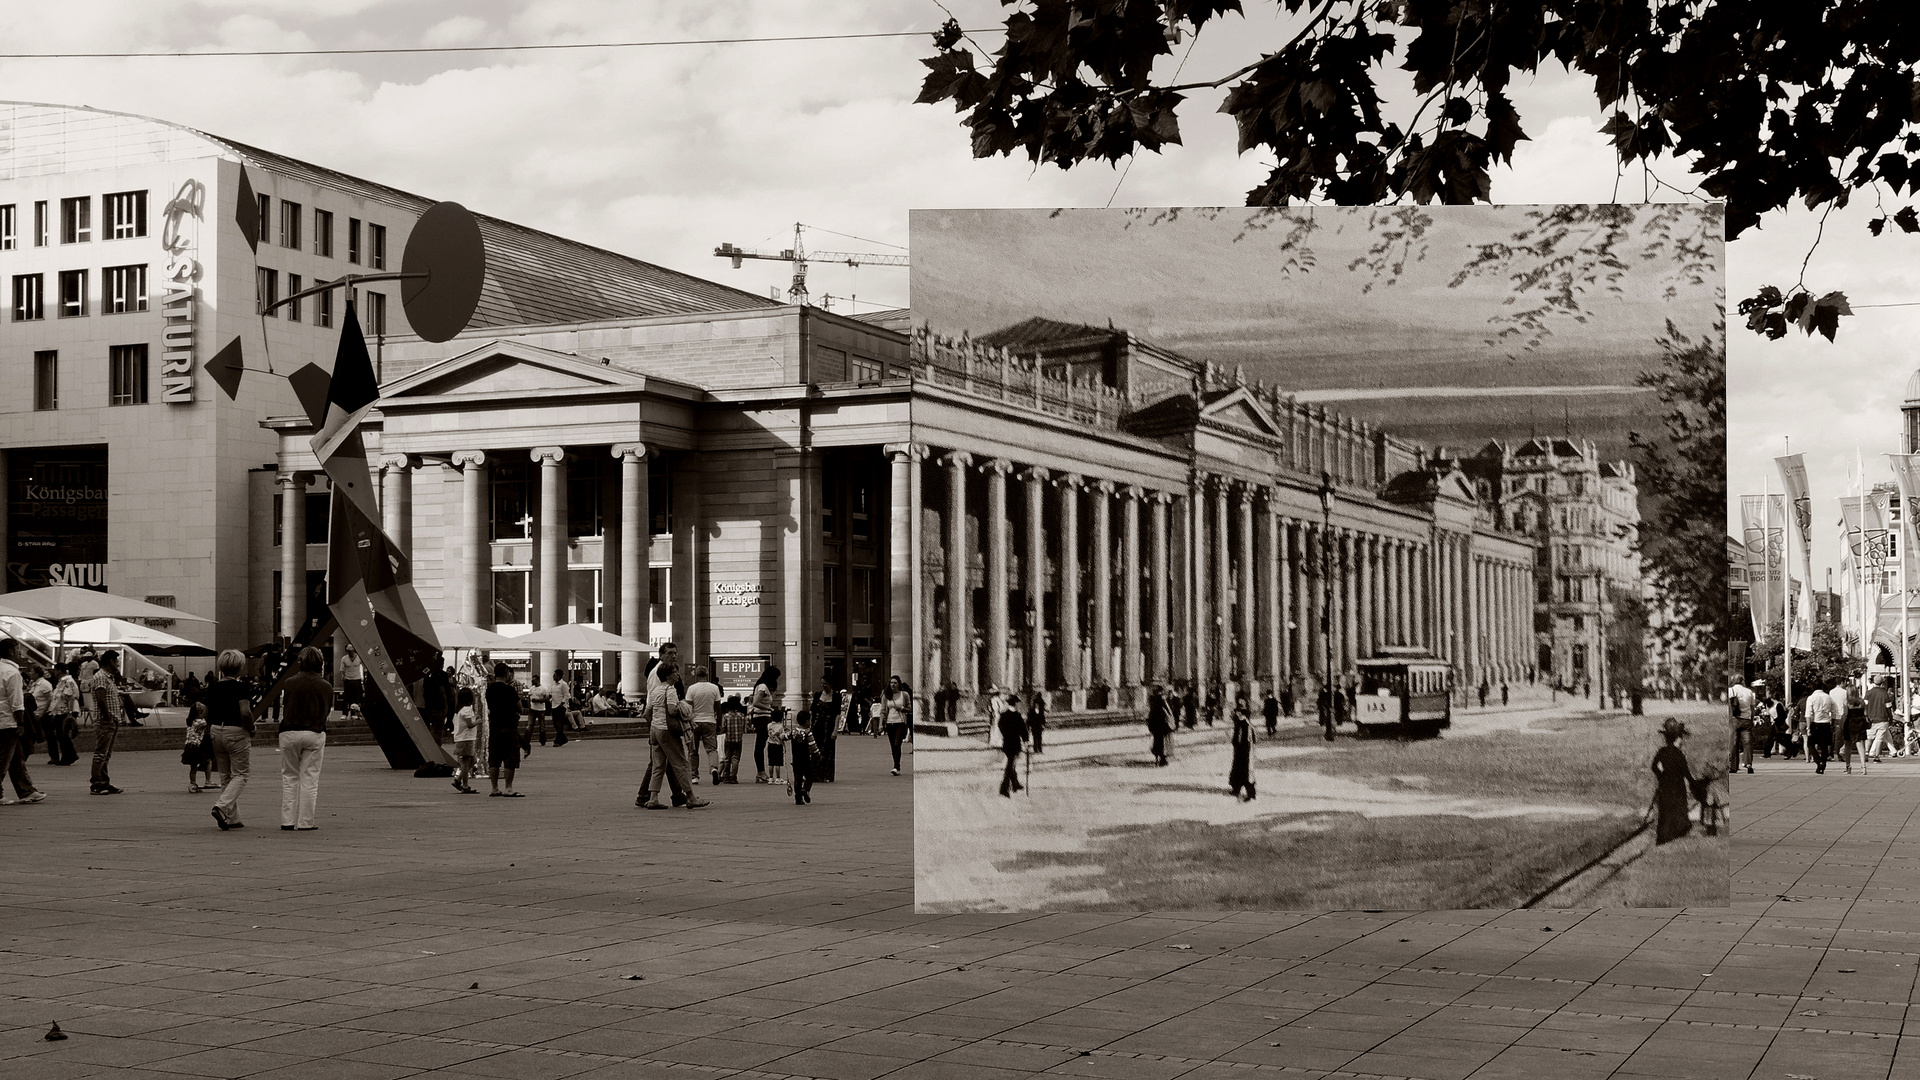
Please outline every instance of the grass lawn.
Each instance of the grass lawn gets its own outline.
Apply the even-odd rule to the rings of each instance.
[[[1115,910],[1234,909],[1435,909],[1518,906],[1571,870],[1617,845],[1641,824],[1637,813],[1592,819],[1471,818],[1454,815],[1369,818],[1352,814],[1318,814],[1223,826],[1186,821],[1094,833],[1089,851],[1069,853],[1026,852],[1006,867],[1014,871],[1055,866],[1100,870],[1079,884],[1106,889]],[[1724,903],[1725,847],[1720,848],[1720,898]]]
[[[1369,780],[1390,788],[1404,782],[1392,778],[1420,777],[1430,791],[1470,796],[1617,807],[1637,813],[1649,806],[1655,781],[1649,766],[1655,750],[1664,744],[1657,732],[1664,715],[1631,716],[1586,714],[1536,722],[1529,731],[1417,741],[1341,738],[1330,747],[1331,753],[1313,760],[1313,768],[1329,776]],[[1725,759],[1729,735],[1725,721],[1714,722],[1722,707],[1703,717],[1699,703],[1690,703],[1692,715],[1682,716],[1691,732],[1681,745],[1696,770],[1708,761]]]

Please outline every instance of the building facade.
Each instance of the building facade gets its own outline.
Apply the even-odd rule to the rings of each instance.
[[[1492,441],[1461,465],[1473,478],[1480,498],[1495,501],[1504,526],[1535,539],[1533,571],[1533,664],[1539,676],[1569,689],[1597,688],[1603,696],[1609,691],[1609,643],[1608,634],[1620,598],[1642,599],[1646,594],[1635,544],[1640,526],[1637,485],[1632,463],[1603,461],[1591,441],[1537,437],[1519,442]],[[1638,626],[1632,631],[1636,639],[1644,636]]]
[[[776,302],[489,217],[478,218],[489,259],[480,307],[465,333],[436,344],[411,334],[397,291],[373,284],[262,317],[262,304],[352,272],[395,267],[427,199],[160,121],[60,106],[0,105],[0,208],[14,207],[16,245],[0,247],[0,277],[43,278],[57,299],[70,271],[113,282],[110,302],[94,289],[74,315],[36,314],[26,285],[0,345],[21,386],[55,352],[47,395],[0,402],[0,438],[9,479],[8,588],[66,580],[170,601],[218,622],[174,629],[214,647],[248,646],[300,631],[324,596],[327,489],[309,442],[313,429],[282,377],[310,362],[330,367],[348,303],[366,328],[381,387],[364,427],[385,530],[408,554],[429,616],[511,634],[576,621],[678,648],[742,689],[771,662],[791,703],[824,682],[870,687],[897,673],[926,699],[943,684],[968,697],[995,685],[1050,691],[1058,709],[1136,709],[1149,682],[1183,680],[1236,693],[1279,687],[1304,697],[1385,649],[1427,650],[1455,661],[1459,687],[1522,678],[1531,661],[1535,540],[1506,521],[1461,467],[1391,435],[1116,331],[1029,320],[982,341],[944,338],[891,311],[867,320]],[[208,384],[203,361],[238,337],[249,367],[235,401]],[[591,681],[639,686],[640,654],[572,657]],[[256,251],[241,234],[233,212],[243,170],[265,227]],[[146,301],[127,291],[126,266],[145,266]],[[96,532],[61,530],[61,516],[99,519]],[[560,658],[532,655],[524,663],[546,679]]]

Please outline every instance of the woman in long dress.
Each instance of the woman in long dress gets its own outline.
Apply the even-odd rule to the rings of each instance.
[[[1689,732],[1677,718],[1668,717],[1660,728],[1667,744],[1655,752],[1651,765],[1657,781],[1654,801],[1656,812],[1656,844],[1663,844],[1687,835],[1691,829],[1689,814],[1690,793],[1689,788],[1690,771],[1687,757],[1677,744]]]

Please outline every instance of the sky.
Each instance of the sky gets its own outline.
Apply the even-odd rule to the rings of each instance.
[[[796,220],[811,225],[811,249],[894,252],[907,243],[909,208],[1237,205],[1266,170],[1259,158],[1235,155],[1233,123],[1206,92],[1196,92],[1181,118],[1186,144],[1117,169],[1098,164],[1067,172],[1014,159],[974,160],[950,106],[914,106],[930,44],[920,38],[529,53],[451,53],[422,56],[0,60],[0,98],[93,106],[156,116],[758,292],[788,285],[784,264],[749,262],[738,272],[710,253],[720,242],[777,250],[790,244]],[[933,30],[946,16],[932,0],[730,0],[674,4],[592,0],[71,0],[58,4],[0,4],[0,52],[84,52],[552,43]],[[1899,393],[1915,364],[1919,308],[1879,308],[1847,320],[1839,345],[1799,338],[1773,343],[1730,330],[1729,440],[1733,493],[1755,486],[1786,438],[1807,454],[1817,501],[1843,493],[1856,442],[1865,457],[1894,448]],[[1493,197],[1511,203],[1602,201],[1640,196],[1641,177],[1617,173],[1588,84],[1550,68],[1511,87],[1530,137],[1493,176]],[[1920,237],[1867,238],[1862,206],[1832,214],[1806,276],[1818,289],[1844,288],[1857,303],[1920,299]],[[1292,25],[1276,4],[1252,3],[1161,62],[1185,80],[1224,74],[1288,38]],[[1736,300],[1761,281],[1792,282],[1812,242],[1818,217],[1798,209],[1768,216],[1763,228],[1729,245],[1729,297]],[[815,266],[813,296],[859,297],[859,311],[909,302],[906,270]],[[990,29],[1004,13],[997,0],[950,0],[947,5],[968,29]],[[1816,567],[1837,562],[1837,544],[1816,540]],[[1408,98],[1389,72],[1382,85],[1389,104]],[[1658,174],[1687,187],[1677,165]]]
[[[1530,223],[1534,207],[1480,206],[1431,207],[1417,257],[1396,277],[1352,265],[1400,224],[1401,214],[1376,208],[1313,207],[1271,214],[1235,207],[1175,212],[1111,210],[923,210],[912,213],[914,319],[947,335],[988,333],[1032,317],[1126,329],[1146,340],[1283,388],[1426,443],[1473,451],[1487,439],[1561,434],[1578,412],[1583,430],[1611,459],[1626,454],[1628,429],[1645,431],[1658,403],[1635,378],[1661,361],[1657,341],[1669,320],[1693,335],[1710,332],[1720,310],[1719,277],[1666,298],[1677,274],[1666,264],[1632,262],[1616,294],[1600,290],[1584,298],[1584,324],[1562,317],[1536,349],[1487,346],[1514,293],[1505,273],[1454,279],[1483,243],[1507,238]],[[1282,243],[1304,221],[1314,225],[1298,249]]]

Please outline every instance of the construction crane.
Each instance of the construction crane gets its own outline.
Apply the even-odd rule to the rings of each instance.
[[[746,259],[789,262],[792,266],[792,277],[788,297],[792,304],[805,304],[809,302],[806,278],[809,263],[824,262],[838,263],[853,267],[864,265],[909,266],[909,256],[868,253],[828,251],[806,252],[803,241],[803,223],[796,223],[794,242],[792,248],[776,252],[746,249],[724,242],[713,251],[715,256],[731,259],[733,269],[739,269]]]

